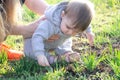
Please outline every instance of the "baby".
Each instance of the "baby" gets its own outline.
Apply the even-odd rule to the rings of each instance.
[[[32,58],[37,60],[39,65],[44,66],[48,66],[54,62],[55,62],[58,57],[63,56],[65,57],[65,61],[70,62],[71,62],[75,59],[78,60],[79,54],[72,51],[72,41],[71,37],[76,35],[77,33],[81,33],[85,31],[85,29],[87,33],[91,33],[91,28],[89,25],[93,17],[94,11],[93,5],[90,1],[86,0],[72,0],[68,2],[62,2],[56,5],[52,6],[51,6],[45,11],[45,15],[46,19],[43,21],[41,21],[38,27],[34,33],[32,37],[33,38],[25,39],[24,44],[24,51],[25,55]],[[51,42],[46,41],[53,35],[57,35],[56,34],[60,36],[59,39],[55,40]],[[54,56],[50,54],[51,49],[52,50],[54,50],[56,55]],[[70,58],[73,57],[73,59]]]

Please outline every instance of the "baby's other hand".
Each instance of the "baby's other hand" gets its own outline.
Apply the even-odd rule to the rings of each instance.
[[[88,39],[90,46],[93,46],[94,44],[94,37],[95,37],[94,33],[90,32],[92,33],[86,33],[86,35]]]
[[[42,55],[38,55],[40,56],[37,56],[38,64],[42,66],[50,66],[50,65],[46,57],[47,56]]]

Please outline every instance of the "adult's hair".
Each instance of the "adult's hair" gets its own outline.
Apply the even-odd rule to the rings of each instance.
[[[18,17],[18,11],[17,13],[18,9],[17,11],[18,7],[20,7],[20,3],[19,0],[0,0],[0,44],[3,40],[4,41],[5,38],[9,33],[12,26],[15,25]]]
[[[68,16],[71,20],[72,18],[73,23],[72,27],[73,25],[75,29],[77,29],[82,32],[86,29],[87,29],[87,28],[89,25],[93,17],[94,13],[94,7],[92,3],[88,0],[71,0],[66,7],[65,11],[65,15]]]

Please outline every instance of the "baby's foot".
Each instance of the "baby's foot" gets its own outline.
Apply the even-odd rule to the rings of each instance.
[[[48,60],[50,64],[52,64],[56,62],[57,62],[58,56],[50,56]]]
[[[80,54],[78,53],[72,53],[70,54],[65,54],[65,58],[64,56],[66,62],[73,62],[80,61]]]

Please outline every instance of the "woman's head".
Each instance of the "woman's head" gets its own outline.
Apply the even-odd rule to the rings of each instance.
[[[61,29],[63,33],[70,35],[73,35],[79,32],[83,32],[89,25],[93,17],[94,13],[94,9],[93,5],[90,1],[86,0],[71,0],[68,4],[65,9],[62,13],[61,15],[62,15]]]
[[[17,13],[18,9],[17,11],[18,7],[20,8],[20,4],[19,0],[0,0],[0,41],[1,43],[8,34],[9,34],[11,27],[12,26],[17,23],[15,22],[18,20],[16,20],[18,17],[18,11]]]

